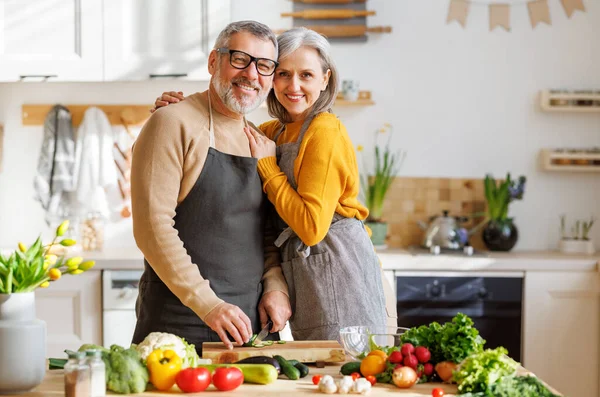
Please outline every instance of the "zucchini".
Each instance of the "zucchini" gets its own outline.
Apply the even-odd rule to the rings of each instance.
[[[196,366],[199,367],[205,368],[212,372],[219,367],[236,367],[240,369],[244,376],[244,383],[269,384],[273,382],[277,379],[278,375],[277,371],[273,365],[267,364],[239,364],[203,364]]]
[[[68,359],[50,358],[48,360],[49,368],[47,369],[51,370],[60,369],[64,369],[64,365],[66,364],[67,360]]]
[[[279,355],[274,355],[274,357],[279,363],[281,367],[281,371],[291,380],[298,380],[300,377],[300,372],[296,367],[291,364],[283,357]]]
[[[296,362],[298,363],[294,364],[294,367],[298,369],[300,373],[300,378],[302,378],[306,377],[309,373],[309,367],[304,364],[300,362]]]
[[[254,345],[254,341],[258,335],[257,334],[253,334],[249,341],[243,344],[244,347],[253,347]]]
[[[278,374],[282,373],[281,372],[281,368],[278,361],[272,357],[266,356],[256,356],[252,357],[249,357],[245,359],[236,362],[233,364],[269,364],[273,366],[274,366],[277,371]]]
[[[287,360],[288,362],[294,366],[299,363],[299,361],[294,359],[290,359],[292,360]]]
[[[356,361],[354,362],[350,362],[346,363],[341,367],[340,371],[342,375],[350,375],[355,372],[361,373],[360,372],[360,366],[361,362],[360,361]]]

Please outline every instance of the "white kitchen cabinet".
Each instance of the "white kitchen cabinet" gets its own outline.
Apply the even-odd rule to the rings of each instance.
[[[132,80],[146,80],[151,78],[174,77],[189,80],[208,80],[207,61],[208,56],[220,31],[230,22],[230,0],[107,0],[103,0],[105,75],[105,81]]]
[[[102,313],[101,272],[92,270],[75,276],[65,275],[59,280],[53,283],[46,289],[36,289],[36,310],[37,318],[45,321],[47,325],[47,357],[65,357],[64,349],[76,350],[84,343],[102,344]]]
[[[100,17],[102,10],[102,0],[0,0],[0,82],[22,81],[101,81],[103,77],[102,52],[102,21]]]
[[[524,306],[524,332],[523,365],[566,396],[599,397],[599,388],[600,292],[599,274],[595,272],[527,272],[525,277]]]

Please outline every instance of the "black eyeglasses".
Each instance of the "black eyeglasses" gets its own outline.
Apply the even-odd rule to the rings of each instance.
[[[230,65],[235,68],[242,70],[248,67],[254,61],[258,73],[263,76],[272,76],[279,62],[266,58],[256,58],[242,51],[234,50],[224,47],[216,49],[217,52],[222,54],[229,53],[230,57]]]

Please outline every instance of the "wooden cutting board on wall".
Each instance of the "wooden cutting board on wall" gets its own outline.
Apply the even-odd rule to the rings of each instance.
[[[227,349],[222,342],[205,342],[202,346],[202,359],[212,359],[213,363],[232,363],[249,357],[260,356],[270,356],[279,355],[289,360],[295,359],[301,362],[313,363],[311,362],[340,363],[346,360],[344,349],[337,341],[288,341],[284,344],[279,344],[275,342],[273,345],[258,348],[254,347],[235,347],[231,350]]]

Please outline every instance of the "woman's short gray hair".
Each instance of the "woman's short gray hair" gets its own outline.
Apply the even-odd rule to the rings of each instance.
[[[285,31],[277,37],[279,45],[279,60],[284,59],[302,46],[313,48],[318,52],[321,61],[323,74],[329,69],[331,73],[327,87],[320,95],[313,105],[307,112],[306,117],[330,111],[337,96],[338,90],[338,75],[337,68],[330,54],[330,45],[327,39],[319,33],[304,27],[300,27]],[[291,122],[292,118],[288,112],[277,99],[272,89],[266,100],[270,117],[276,118],[281,122],[285,124]]]
[[[239,21],[228,24],[219,34],[215,42],[214,49],[225,47],[228,47],[231,36],[237,33],[243,32],[247,32],[260,39],[266,41],[271,41],[275,48],[276,59],[278,55],[278,44],[276,36],[270,28],[260,22],[249,20],[244,21]]]

